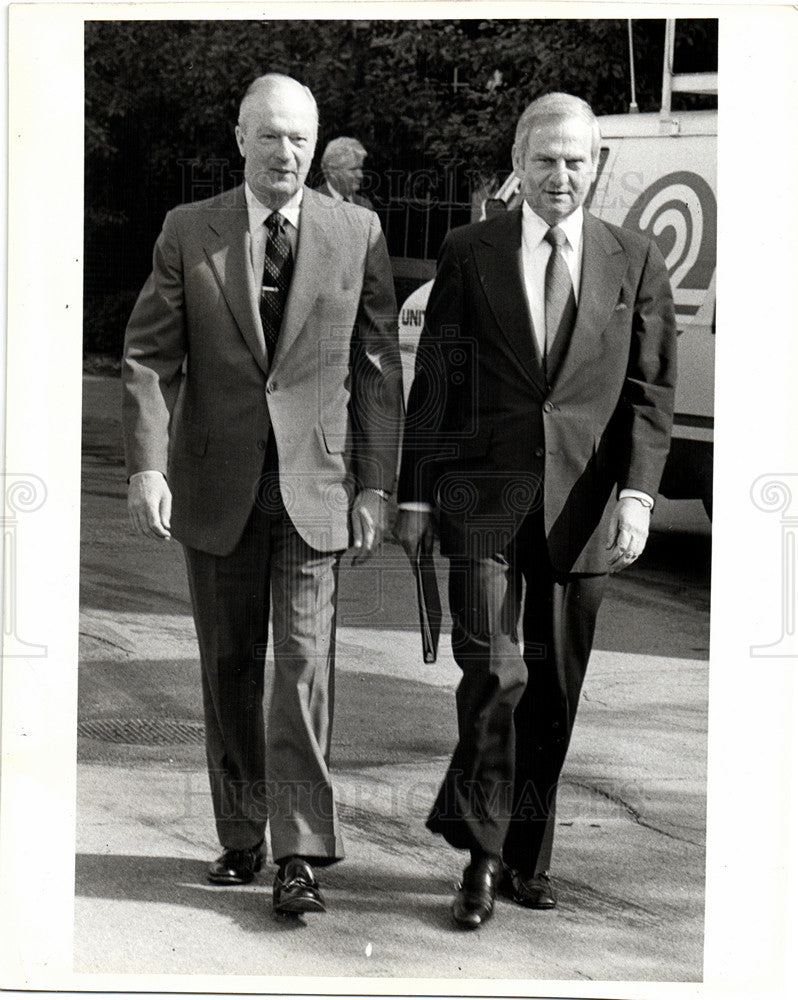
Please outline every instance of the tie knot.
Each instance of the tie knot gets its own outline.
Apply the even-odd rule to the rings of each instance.
[[[285,220],[281,213],[277,212],[274,212],[266,218],[266,226],[270,233],[274,235],[278,233],[282,234]]]
[[[566,241],[566,235],[560,227],[556,226],[551,228],[546,232],[545,237],[546,241],[555,249],[562,247]]]

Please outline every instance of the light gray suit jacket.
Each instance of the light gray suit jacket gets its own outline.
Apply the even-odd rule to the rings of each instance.
[[[295,266],[275,357],[268,357],[258,306],[259,281],[252,273],[244,186],[205,201],[180,206],[168,213],[154,250],[153,269],[136,303],[127,328],[123,369],[123,417],[128,474],[152,468],[166,474],[173,496],[172,533],[188,546],[219,555],[230,553],[240,537],[258,495],[267,437],[273,432],[279,456],[281,497],[296,529],[309,545],[324,552],[349,545],[349,512],[354,494],[362,486],[393,490],[402,402],[395,300],[389,258],[377,215],[361,207],[335,201],[304,188]]]

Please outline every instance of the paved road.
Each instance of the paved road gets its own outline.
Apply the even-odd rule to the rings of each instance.
[[[436,978],[699,981],[702,958],[710,530],[699,502],[658,503],[650,545],[638,565],[613,580],[602,613],[562,792],[555,866],[561,905],[551,913],[532,913],[500,900],[493,921],[475,936],[451,927],[447,904],[464,859],[424,829],[423,821],[454,742],[453,691],[458,675],[444,635],[438,664],[426,667],[420,660],[411,577],[403,554],[391,543],[371,565],[342,571],[333,764],[348,852],[348,860],[323,873],[330,913],[298,922],[276,922],[269,911],[271,865],[247,888],[219,889],[205,883],[204,868],[217,851],[203,762],[198,664],[180,546],[135,538],[128,530],[118,417],[119,380],[87,375],[84,384],[80,709],[75,968],[90,989],[104,973],[128,973],[133,990],[139,974]],[[361,978],[347,990],[368,991],[368,981]],[[248,988],[264,990],[267,980],[247,980]],[[291,981],[282,979],[270,988],[291,989]]]

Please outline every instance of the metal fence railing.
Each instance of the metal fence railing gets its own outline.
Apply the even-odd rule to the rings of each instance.
[[[444,238],[451,228],[469,223],[472,217],[472,206],[469,202],[446,201],[429,198],[397,198],[391,200],[387,207],[378,209],[392,262],[394,277],[398,279],[425,281],[434,276],[437,257]]]

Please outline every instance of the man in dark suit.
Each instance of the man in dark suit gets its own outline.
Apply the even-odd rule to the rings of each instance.
[[[515,902],[533,908],[553,908],[556,900],[549,876],[558,777],[567,751],[607,573],[631,564],[642,552],[670,438],[675,383],[675,322],[668,272],[656,245],[645,237],[599,221],[582,208],[594,177],[600,140],[597,121],[587,103],[567,94],[551,94],[534,101],[518,120],[512,163],[522,182],[523,208],[451,232],[444,243],[419,345],[415,379],[410,393],[400,476],[397,534],[411,557],[432,530],[432,508],[437,509],[441,551],[450,558],[449,596],[453,619],[452,649],[463,674],[457,693],[459,742],[426,826],[472,855],[451,908],[461,927],[476,928],[491,915],[498,883],[505,877]],[[523,652],[519,649],[518,622],[522,622]]]
[[[343,850],[329,770],[337,577],[342,552],[353,543],[357,559],[367,559],[381,541],[387,499],[394,484],[402,403],[395,302],[388,252],[376,214],[351,204],[333,202],[303,185],[313,157],[318,125],[316,104],[310,91],[291,78],[272,73],[253,81],[242,101],[236,135],[244,163],[245,185],[206,201],[184,205],[168,213],[154,252],[153,269],[128,322],[123,370],[125,434],[131,519],[141,533],[162,540],[174,535],[184,546],[201,657],[208,765],[217,830],[224,852],[209,868],[209,881],[224,885],[248,883],[261,866],[267,817],[273,858],[278,865],[273,898],[276,912],[293,913],[325,909],[313,869],[341,859]],[[263,731],[264,664],[270,603],[275,666],[268,725]]]
[[[331,140],[326,146],[321,159],[321,164],[324,180],[317,190],[336,200],[345,200],[364,207],[373,208],[371,200],[366,196],[359,193],[363,180],[363,166],[368,152],[356,138],[343,136]]]

